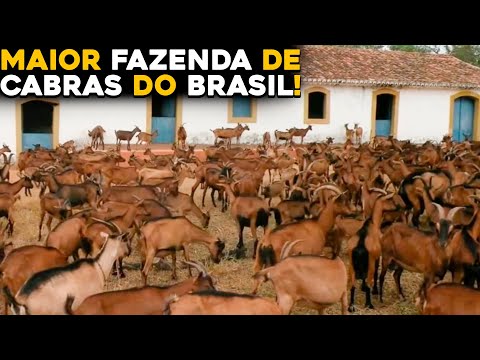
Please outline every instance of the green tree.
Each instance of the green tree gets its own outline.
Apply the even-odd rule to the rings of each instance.
[[[480,45],[450,45],[452,46],[447,46],[448,48],[447,52],[452,55],[460,59],[461,60],[480,67]]]
[[[416,52],[420,52],[425,53],[432,52],[432,50],[429,46],[425,45],[390,45],[387,47],[391,50],[398,51]]]

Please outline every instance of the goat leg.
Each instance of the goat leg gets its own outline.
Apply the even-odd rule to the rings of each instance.
[[[400,266],[398,266],[395,270],[393,275],[396,285],[399,296],[401,296],[404,301],[405,299],[405,295],[404,297],[403,291],[401,287],[401,281],[400,283],[402,273],[404,269]]]
[[[350,287],[350,306],[348,307],[348,311],[351,313],[355,312],[355,310],[356,310],[354,305],[355,301],[355,285],[352,285],[351,289]]]
[[[190,258],[187,249],[188,251],[187,246],[184,245],[183,248],[183,253],[184,257],[187,262],[190,262]],[[189,277],[193,277],[192,276],[191,266],[190,265],[186,266],[188,267]]]
[[[374,282],[374,283],[372,291],[372,295],[377,295],[379,294],[378,287],[378,273],[380,260],[378,258],[375,262]]]

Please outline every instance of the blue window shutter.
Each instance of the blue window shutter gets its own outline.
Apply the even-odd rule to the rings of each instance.
[[[248,118],[252,116],[251,105],[251,100],[250,98],[240,97],[234,97],[233,99],[232,97],[233,105],[233,117],[236,118]]]

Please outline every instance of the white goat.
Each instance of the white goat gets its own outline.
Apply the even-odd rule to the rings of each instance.
[[[105,242],[99,254],[94,258],[82,259],[65,266],[49,269],[35,274],[20,288],[15,297],[4,287],[5,295],[9,301],[13,315],[66,315],[65,304],[68,296],[72,296],[76,299],[72,306],[73,310],[77,307],[89,296],[103,291],[106,281],[110,274],[114,263],[119,257],[128,256],[131,250],[127,241],[128,233],[111,237],[102,231],[101,235],[105,238]]]

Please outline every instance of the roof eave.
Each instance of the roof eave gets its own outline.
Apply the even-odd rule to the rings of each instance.
[[[440,83],[418,82],[387,81],[367,80],[337,79],[328,79],[316,78],[302,77],[302,82],[307,83],[312,83],[326,85],[360,86],[385,87],[409,87],[445,89],[462,89],[475,90],[480,89],[480,84],[454,83]]]

